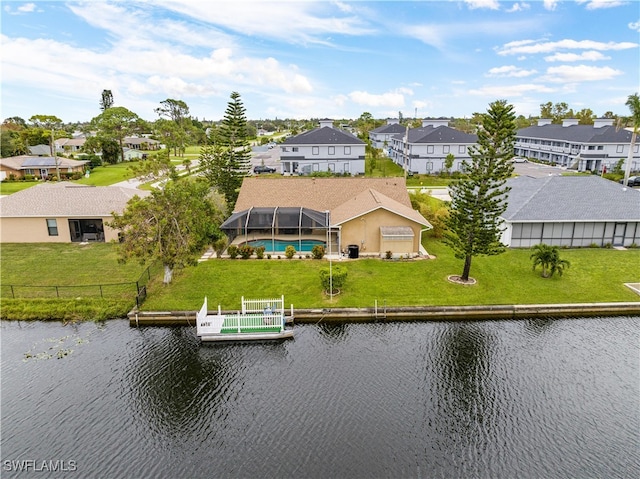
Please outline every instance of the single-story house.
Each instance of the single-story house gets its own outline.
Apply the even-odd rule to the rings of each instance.
[[[38,178],[45,178],[56,175],[58,170],[62,173],[84,173],[85,167],[89,162],[88,160],[75,160],[62,157],[42,156],[21,155],[12,157],[0,158],[0,171],[3,173],[1,179],[9,178],[13,175],[16,179],[25,177],[25,175],[31,175]]]
[[[553,245],[571,247],[605,246],[609,244],[613,246],[623,246],[640,245],[640,190],[636,190],[594,175],[589,176],[553,176],[538,178],[523,176],[509,179],[506,185],[511,187],[508,198],[508,207],[502,216],[505,227],[501,240],[506,246],[527,248],[542,243]]]
[[[293,245],[297,251],[310,251],[314,243],[321,243],[334,254],[340,252],[355,256],[385,256],[389,250],[393,256],[415,256],[426,253],[421,244],[423,232],[432,228],[429,222],[418,212],[412,208],[404,178],[397,177],[391,178],[262,178],[252,177],[244,179],[233,214],[222,224],[221,229],[226,232],[233,244],[262,244],[269,252],[282,252],[287,244]]]
[[[33,156],[50,156],[51,154],[51,150],[49,145],[43,144],[38,144],[40,145],[30,146],[28,147],[30,155]]]
[[[127,188],[112,186],[92,186],[80,185],[67,182],[43,183],[10,195],[0,198],[0,242],[32,243],[39,242],[72,242],[93,241],[104,242],[118,239],[118,232],[105,224],[112,219],[112,212],[122,213],[130,199],[135,196],[146,196],[150,192]]]

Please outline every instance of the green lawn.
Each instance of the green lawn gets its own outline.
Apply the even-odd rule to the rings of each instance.
[[[285,295],[286,304],[301,308],[354,307],[372,307],[377,299],[379,306],[518,304],[639,301],[640,297],[625,286],[624,282],[639,282],[637,267],[640,262],[640,250],[590,249],[561,250],[561,257],[570,261],[571,266],[561,278],[541,279],[540,272],[531,270],[530,250],[511,249],[499,256],[474,258],[470,275],[477,280],[477,285],[465,286],[447,282],[447,276],[462,273],[462,261],[454,258],[449,248],[434,240],[426,239],[429,253],[436,256],[434,260],[390,261],[375,259],[335,262],[347,268],[348,276],[345,287],[331,302],[321,289],[319,270],[330,265],[326,260],[275,259],[247,260],[213,259],[175,273],[173,284],[162,286],[160,274],[148,286],[148,297],[142,308],[150,311],[197,310],[206,295],[212,310],[219,304],[225,309],[239,309],[241,296],[257,298]],[[117,260],[116,245],[95,243],[83,246],[76,244],[5,244],[0,251],[2,293],[6,299],[8,284],[55,285],[80,285],[136,281],[144,268],[137,263],[120,264]],[[21,308],[31,308],[28,300]],[[3,310],[9,302],[4,299]]]
[[[0,261],[2,265],[0,272],[0,282],[3,288],[10,284],[31,285],[77,285],[115,283],[136,281],[145,268],[136,262],[122,264],[118,262],[116,246],[110,243],[91,243],[83,245],[76,243],[4,243],[0,249]]]
[[[14,193],[31,187],[36,185],[41,182],[14,181],[10,182],[4,181],[0,183],[0,195],[9,195]]]
[[[241,296],[256,298],[285,295],[285,302],[299,308],[348,307],[372,307],[376,301],[387,306],[424,305],[520,304],[637,301],[640,297],[624,286],[624,282],[638,282],[637,266],[640,262],[640,249],[621,251],[610,249],[589,249],[561,250],[561,257],[570,261],[571,266],[562,277],[541,278],[539,270],[534,272],[529,258],[531,250],[510,250],[499,256],[473,258],[471,274],[477,281],[476,285],[464,286],[447,282],[447,276],[462,273],[462,261],[455,259],[447,247],[438,242],[427,240],[430,253],[438,257],[434,260],[398,261],[384,261],[377,259],[363,259],[340,262],[349,272],[344,290],[330,302],[321,290],[319,269],[328,266],[328,261],[287,259],[240,260],[210,260],[176,274],[171,285],[154,284],[144,305],[144,310],[197,310],[206,294],[212,309],[219,303],[224,309],[238,308]]]
[[[100,320],[126,316],[127,312],[135,305],[136,282],[146,268],[137,263],[123,264],[118,263],[115,245],[102,243],[80,244],[9,244],[2,244],[0,251],[1,270],[0,275],[2,306],[0,314],[1,319],[32,320],[36,319],[73,320],[91,319]]]
[[[75,183],[98,186],[107,186],[118,182],[127,180],[135,176],[130,168],[138,164],[135,162],[125,162],[116,164],[96,167],[92,169],[89,178],[82,177],[84,178],[75,181]]]

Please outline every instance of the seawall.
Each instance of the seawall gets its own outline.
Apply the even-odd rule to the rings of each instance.
[[[435,306],[364,308],[294,309],[294,322],[300,323],[385,321],[420,320],[442,321],[461,320],[485,320],[543,318],[560,318],[606,316],[629,316],[640,315],[640,302],[615,302],[609,303],[532,304],[518,305],[449,306]],[[138,311],[134,309],[128,315],[130,326],[195,326],[196,311]],[[222,311],[226,314],[232,314],[236,311]]]

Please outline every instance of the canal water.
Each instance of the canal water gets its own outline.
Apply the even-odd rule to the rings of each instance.
[[[640,317],[582,319],[463,322],[405,322],[327,325],[296,325],[296,339],[281,342],[202,346],[191,328],[130,328],[126,320],[77,324],[6,322],[1,323],[1,446],[1,477],[162,478],[589,478],[640,478]]]

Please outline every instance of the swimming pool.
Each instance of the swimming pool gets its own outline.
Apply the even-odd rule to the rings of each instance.
[[[248,241],[247,244],[255,248],[261,246],[265,246],[265,251],[272,252],[284,252],[287,245],[291,245],[295,248],[297,252],[311,252],[313,247],[316,245],[321,245],[326,247],[326,243],[320,240],[304,239],[300,240],[294,239],[289,240],[273,239],[275,240],[267,239],[256,240]]]

